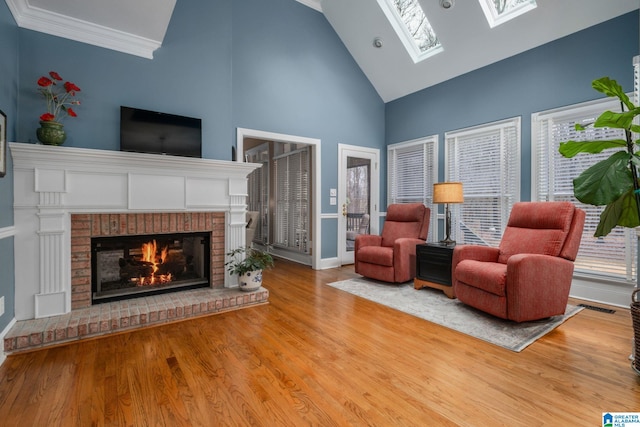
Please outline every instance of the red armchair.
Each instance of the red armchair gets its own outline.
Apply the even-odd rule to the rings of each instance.
[[[380,236],[364,234],[356,236],[354,257],[355,261],[355,271],[363,276],[386,282],[402,283],[411,280],[415,277],[416,260],[416,245],[425,243],[429,226],[430,210],[421,203],[412,203],[410,204],[393,204],[388,206],[386,219]]]
[[[508,223],[498,248],[468,245],[459,245],[454,248],[452,264],[452,283],[456,297],[462,302],[498,317],[519,322],[535,320],[565,313],[574,269],[573,262],[577,256],[585,220],[585,212],[568,202],[520,202],[513,205]]]

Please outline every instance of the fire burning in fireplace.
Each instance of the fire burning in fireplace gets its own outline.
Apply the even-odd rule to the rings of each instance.
[[[160,267],[166,262],[168,255],[168,246],[166,246],[159,252],[156,240],[142,244],[141,251],[141,260],[135,262],[145,270],[139,277],[132,277],[131,281],[135,283],[139,286],[151,285],[167,283],[173,281],[173,274],[169,272],[164,273],[160,272]],[[131,261],[127,262],[124,258],[120,260],[121,270],[121,274],[124,268],[126,274],[126,267],[131,264]]]
[[[93,301],[120,299],[138,296],[142,293],[165,291],[176,288],[207,286],[209,282],[209,236],[205,233],[189,233],[187,234],[157,235],[153,238],[146,236],[126,236],[92,239],[92,255]]]

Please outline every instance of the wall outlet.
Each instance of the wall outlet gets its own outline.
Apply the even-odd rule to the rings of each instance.
[[[0,316],[2,316],[4,314],[5,310],[4,300],[4,296],[0,297]]]

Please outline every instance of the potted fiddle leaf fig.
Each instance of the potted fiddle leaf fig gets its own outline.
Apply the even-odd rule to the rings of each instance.
[[[597,154],[609,149],[613,152],[610,156],[588,168],[573,180],[575,197],[582,203],[598,206],[605,206],[595,233],[595,237],[607,236],[615,226],[635,228],[640,225],[640,186],[637,169],[640,165],[640,157],[636,152],[638,140],[634,141],[632,133],[640,133],[640,126],[634,123],[634,118],[640,114],[640,108],[634,105],[618,83],[608,77],[603,77],[592,82],[592,88],[608,96],[616,97],[620,100],[621,112],[604,111],[590,126],[624,129],[624,139],[619,139],[588,141],[568,141],[560,144],[559,151],[564,157],[571,158],[580,153]],[[587,130],[584,126],[576,123],[576,130]]]
[[[573,180],[574,194],[578,200],[586,204],[598,206],[606,206],[601,214],[599,223],[596,229],[595,237],[606,236],[615,226],[634,228],[640,225],[640,186],[637,169],[640,165],[640,158],[636,152],[640,140],[633,140],[633,133],[640,133],[640,126],[634,123],[634,118],[640,114],[640,108],[633,104],[617,82],[607,77],[594,80],[592,84],[594,89],[608,96],[616,97],[620,100],[621,112],[604,111],[591,125],[595,127],[604,127],[624,130],[624,139],[619,139],[592,141],[568,141],[560,144],[559,151],[565,157],[570,158],[580,153],[600,153],[605,150],[613,151],[609,157],[588,168]],[[636,300],[637,290],[632,295],[631,309],[634,331],[634,349],[632,355],[632,367],[640,376],[640,361],[638,353],[640,349],[640,301]],[[586,130],[583,126],[576,124],[576,130]]]
[[[243,247],[239,247],[227,253],[227,255],[230,259],[225,264],[229,273],[238,275],[238,281],[240,289],[244,291],[252,291],[258,289],[262,284],[262,274],[263,270],[273,267],[274,263],[273,257],[269,253],[253,248]]]

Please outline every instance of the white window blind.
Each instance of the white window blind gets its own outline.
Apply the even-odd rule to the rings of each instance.
[[[452,238],[460,243],[498,246],[513,204],[520,200],[520,117],[445,133],[446,153],[446,181],[459,181],[463,183],[464,203],[451,205],[452,215]]]
[[[286,249],[308,254],[310,249],[309,242],[310,186],[310,164],[309,147],[303,148],[274,158],[275,189],[276,207],[275,205],[274,245]]]
[[[578,257],[575,263],[576,271],[588,274],[608,276],[613,279],[633,281],[636,275],[636,239],[634,230],[616,226],[606,237],[595,238],[594,234],[604,207],[593,206],[580,203],[573,195],[573,179],[589,167],[598,162],[609,157],[614,151],[606,150],[598,154],[590,154],[582,153],[570,159],[563,157],[558,150],[560,142],[571,140],[581,141],[585,140],[624,139],[624,133],[621,129],[598,128],[588,127],[586,131],[575,131],[575,123],[586,125],[592,122],[605,110],[620,111],[619,102],[610,98],[591,102],[583,103],[538,113],[532,115],[532,199],[544,201],[549,200],[568,200],[587,212],[585,225]]]
[[[269,148],[269,144],[265,143],[246,152],[246,162],[261,163],[262,167],[251,172],[248,177],[248,190],[247,207],[248,211],[254,211],[259,212],[259,217],[254,237],[254,241],[264,244],[268,244],[269,228]],[[251,242],[245,242],[249,246]]]
[[[436,209],[432,202],[433,184],[437,182],[438,166],[438,135],[423,138],[387,146],[388,198],[388,204],[405,203],[422,203],[431,208],[431,217],[430,230],[428,234],[428,241],[437,241],[437,220]]]

